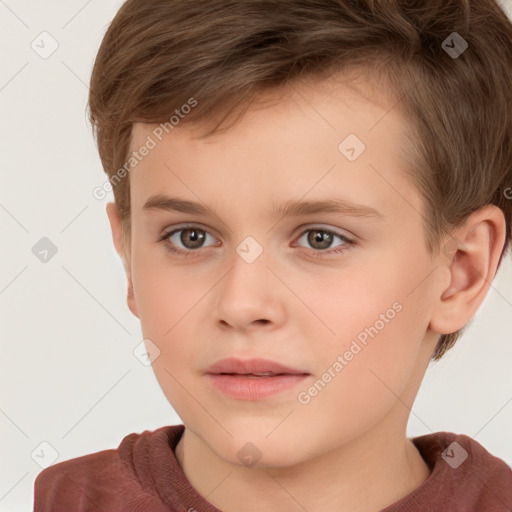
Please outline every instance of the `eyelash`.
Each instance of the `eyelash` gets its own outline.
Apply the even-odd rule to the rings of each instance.
[[[338,237],[345,242],[345,243],[332,250],[327,250],[323,251],[317,250],[306,250],[307,254],[314,257],[320,258],[337,253],[343,253],[353,248],[355,242],[338,232],[330,229],[315,227],[311,227],[303,231],[302,231],[298,238],[299,239],[305,234],[311,231],[316,231],[326,233]],[[185,251],[175,247],[168,241],[169,237],[178,232],[188,229],[196,228],[207,233],[207,231],[199,226],[195,225],[187,225],[164,233],[157,241],[163,243],[168,252],[183,256],[187,256],[200,251],[198,250],[191,250]]]

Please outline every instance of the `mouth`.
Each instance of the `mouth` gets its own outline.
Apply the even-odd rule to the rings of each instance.
[[[210,367],[205,373],[209,381],[215,389],[232,398],[243,400],[262,400],[289,391],[305,380],[311,373],[288,367],[274,361],[258,359],[243,360],[232,358],[219,361]]]
[[[301,383],[308,378],[309,374],[284,374],[264,375],[242,374],[207,374],[206,376],[215,391],[219,391],[224,395],[238,400],[255,401],[268,399],[277,395],[283,395],[286,391],[290,392]]]
[[[212,374],[215,375],[225,375],[236,376],[254,378],[269,377],[273,377],[285,375],[299,375],[301,374],[283,373],[274,373],[270,372],[264,373],[229,373],[221,372],[223,373]]]
[[[304,370],[286,366],[283,364],[271,360],[254,358],[246,360],[232,357],[217,361],[206,370],[204,373],[222,375],[251,375],[255,377],[272,377],[282,375],[304,375],[310,373]]]

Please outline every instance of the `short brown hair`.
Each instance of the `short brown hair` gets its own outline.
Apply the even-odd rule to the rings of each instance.
[[[510,246],[512,223],[512,24],[495,0],[426,0],[422,2],[389,0],[128,0],[123,4],[106,31],[94,63],[89,94],[89,115],[104,170],[114,186],[114,198],[122,218],[124,246],[129,248],[130,230],[130,192],[128,175],[114,183],[115,174],[128,162],[133,122],[168,123],[170,114],[195,98],[195,106],[179,123],[218,121],[205,136],[217,132],[230,115],[238,112],[237,121],[260,92],[311,78],[319,79],[356,69],[366,70],[369,80],[389,87],[409,122],[410,143],[402,148],[409,164],[407,170],[424,199],[425,240],[432,255],[440,252],[442,237],[464,222],[471,213],[489,203],[498,206],[505,213],[507,238],[501,257]],[[460,336],[463,329],[441,336],[432,357],[438,361]],[[460,55],[449,53],[447,47],[462,50]]]

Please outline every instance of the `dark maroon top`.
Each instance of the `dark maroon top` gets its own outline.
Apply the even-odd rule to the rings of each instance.
[[[130,434],[123,438],[118,448],[101,451],[54,464],[39,473],[34,484],[34,512],[221,512],[202,497],[186,478],[174,454],[174,450],[185,428],[182,424],[162,427],[156,430]],[[439,432],[412,438],[413,442],[432,471],[430,477],[409,494],[380,512],[512,512],[512,470],[504,461],[492,455],[481,445],[469,436],[446,432]]]

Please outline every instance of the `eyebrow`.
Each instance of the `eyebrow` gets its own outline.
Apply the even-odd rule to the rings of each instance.
[[[309,215],[323,213],[336,213],[358,217],[378,218],[382,219],[384,216],[376,210],[368,206],[364,205],[356,204],[346,200],[338,198],[327,198],[322,200],[312,200],[308,201],[292,200],[286,201],[281,204],[273,204],[270,213],[273,217],[284,217]],[[201,203],[169,196],[159,194],[155,194],[148,198],[143,207],[144,211],[154,210],[175,211],[195,215],[210,215],[217,216],[216,212],[211,208]]]

